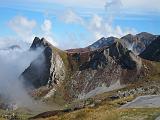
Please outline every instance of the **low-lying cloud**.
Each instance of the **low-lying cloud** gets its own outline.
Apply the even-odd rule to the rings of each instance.
[[[33,100],[28,94],[28,93],[25,88],[22,80],[19,79],[19,77],[24,70],[28,67],[33,60],[37,58],[40,53],[42,52],[43,48],[38,48],[37,50],[33,51],[25,51],[21,49],[8,49],[0,50],[0,88],[0,95],[4,97],[5,98],[9,101],[5,101],[11,103],[17,103],[15,104],[19,107],[32,107],[33,103],[34,104]]]

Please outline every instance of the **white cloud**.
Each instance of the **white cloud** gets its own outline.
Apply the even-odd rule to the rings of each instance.
[[[140,1],[136,0],[93,0],[53,0],[34,0],[36,1],[28,0],[29,1],[14,0],[11,2],[6,2],[10,0],[7,0],[2,2],[1,1],[1,5],[16,7],[16,9],[31,9],[43,11],[50,11],[57,12],[56,15],[59,15],[64,7],[64,5],[67,9],[61,16],[60,19],[64,21],[64,22],[68,24],[69,23],[80,24],[92,34],[96,40],[104,36],[106,37],[111,36],[115,36],[119,37],[124,35],[125,34],[130,33],[134,33],[137,31],[133,28],[125,28],[118,25],[113,25],[114,18],[116,13],[120,11],[124,12],[129,12],[132,10],[140,10],[140,12],[135,11],[137,15],[141,12],[156,11],[160,11],[160,1],[158,0],[152,0],[151,5],[149,1],[143,0]],[[22,41],[32,42],[34,35],[33,31],[36,26],[36,21],[28,19],[28,18],[21,16],[16,16],[16,17],[11,20],[10,19],[9,25],[16,33],[19,39],[24,40]],[[52,27],[52,21],[45,19],[43,25],[40,25],[39,33],[40,33],[38,36],[44,37],[50,41],[53,45],[57,46],[59,45],[56,41],[53,34]],[[87,14],[90,14],[91,18],[88,18],[91,20],[87,20],[83,18],[80,10]],[[105,12],[104,9],[106,9],[106,14],[107,18],[94,12],[99,10],[103,13]],[[33,8],[33,3],[39,5]],[[70,9],[68,10],[68,7],[76,10],[76,12]],[[43,10],[42,9],[42,5],[44,5]],[[57,6],[53,8],[53,6]],[[22,6],[19,8],[17,7]],[[61,5],[61,7],[58,6]]]
[[[107,0],[105,4],[105,9],[108,13],[112,13],[113,14],[118,12],[122,7],[122,0]]]
[[[158,12],[159,11],[160,13],[160,0],[154,0],[150,1],[146,0],[122,0],[122,5],[123,3],[124,8],[130,10],[131,9],[136,10],[136,9],[140,10],[144,12],[153,11]]]
[[[59,18],[66,23],[77,23],[75,24],[79,23],[77,24],[83,24],[83,19],[80,17],[74,12],[72,12],[74,11],[70,9],[66,11],[61,15],[60,14]]]
[[[108,37],[112,36],[117,37],[121,37],[127,34],[132,33],[132,34],[136,33],[136,30],[133,28],[122,28],[118,25],[115,25],[114,27],[113,23],[115,16],[121,11],[122,5],[122,0],[108,0],[105,5],[104,7],[106,11],[107,19],[105,16],[101,16],[97,14],[92,15],[92,16],[89,21],[81,17],[72,10],[71,10],[64,15],[63,14],[63,18],[64,22],[69,23],[78,23],[84,27],[84,28],[88,29],[89,32],[91,32],[94,38],[93,41],[100,39],[102,37]],[[67,22],[65,21],[68,20]],[[103,9],[103,6],[102,7]]]
[[[52,22],[50,20],[46,19],[45,19],[43,24],[41,26],[42,32],[43,30],[46,34],[50,34],[50,33],[52,26]]]
[[[12,45],[17,44],[22,46],[23,47],[27,45],[27,43],[30,44],[32,43],[35,36],[43,37],[49,41],[49,42],[55,46],[58,46],[58,43],[53,39],[52,30],[52,22],[50,20],[46,19],[44,21],[42,25],[41,26],[40,24],[40,30],[39,27],[39,26],[36,26],[37,22],[34,20],[30,20],[27,18],[23,16],[15,16],[15,17],[11,19],[8,23],[9,27],[17,34],[13,37],[9,36],[6,38],[0,38],[0,42],[1,46],[6,47],[10,45]],[[39,30],[38,33],[34,31],[37,27],[38,28]]]
[[[41,29],[43,34],[41,36],[43,37],[53,45],[56,46],[58,46],[58,44],[53,37],[52,30],[52,23],[49,19],[45,19],[42,25],[41,24]]]
[[[35,0],[38,2],[44,3],[48,3],[53,4],[51,3],[56,3],[60,4],[64,6],[73,7],[90,8],[95,8],[103,10],[102,6],[104,6],[106,2],[115,4],[116,3],[117,5],[117,1],[120,1],[118,0],[93,0],[95,1],[91,0],[53,0],[55,1],[51,0]],[[123,5],[125,10],[135,9],[133,10],[139,9],[144,12],[151,11],[157,11],[157,9],[160,13],[160,0],[154,0],[150,1],[146,0],[121,0],[121,2]]]
[[[94,40],[90,42],[92,42],[101,38],[102,37],[108,37],[112,36],[117,37],[122,37],[124,35],[131,33],[136,33],[136,30],[132,28],[121,28],[118,24],[117,26],[113,26],[112,21],[113,23],[114,18],[113,14],[106,19],[102,16],[100,16],[96,14],[93,15],[89,21],[81,17],[72,10],[72,14],[72,15],[77,16],[75,17],[80,19],[74,19],[74,17],[70,16],[71,14],[65,14],[65,17],[67,17],[63,19],[65,23],[71,24],[73,23],[77,23],[81,25],[86,29],[92,34],[94,39],[92,39]],[[66,20],[68,20],[69,18],[69,21],[66,22]],[[72,19],[73,17],[73,21]],[[64,18],[64,15],[63,16]]]
[[[7,102],[14,103],[19,107],[22,107],[33,108],[33,104],[35,108],[35,104],[36,105],[34,100],[30,97],[24,86],[22,79],[20,81],[19,78],[20,76],[24,71],[37,56],[42,52],[43,48],[40,48],[34,51],[25,51],[21,49],[7,50],[0,50],[0,88],[0,94],[6,98],[7,98]],[[43,62],[43,61],[41,58],[40,60]],[[38,68],[37,70],[39,70]]]
[[[7,37],[0,37],[0,50],[3,49],[5,49],[11,46],[15,45],[19,45],[21,48],[21,49],[25,50],[29,48],[30,44],[29,44],[24,41],[17,39],[19,38],[9,36]]]
[[[79,8],[84,9],[86,10],[82,12],[88,12],[88,11],[92,12],[94,9],[102,11],[105,9],[101,7],[105,5],[106,1],[110,3],[112,3],[111,0],[33,0],[35,1],[31,0],[12,0],[12,2],[9,1],[11,0],[4,0],[6,1],[1,1],[1,2],[0,6],[12,8],[29,10],[45,12],[46,11],[51,11],[54,12],[55,10],[57,15],[57,10],[60,10],[62,7],[73,8],[78,10]],[[132,14],[134,10],[134,14],[141,14],[145,13],[149,14],[151,13],[147,13],[152,11],[155,12],[160,12],[160,0],[151,0],[153,1],[145,0],[121,0],[121,2],[123,5],[123,12],[126,13],[126,12]],[[34,4],[39,4],[36,6],[34,6]],[[119,0],[114,0],[115,2]],[[55,6],[57,7],[52,7]],[[85,9],[86,8],[88,9]]]
[[[105,0],[93,0],[95,1],[91,0],[53,0],[55,1],[51,0],[35,0],[40,2],[42,3],[46,2],[44,3],[51,3],[49,4],[54,3],[60,4],[67,7],[76,7],[91,8],[102,8],[99,6],[105,5],[103,4],[107,1]]]
[[[17,34],[18,38],[26,42],[27,42],[31,43],[34,37],[33,32],[33,30],[36,26],[36,21],[27,19],[26,17],[22,16],[15,16],[14,18],[10,20],[8,24],[11,29]]]
[[[89,24],[88,29],[92,32],[96,39],[100,39],[102,37],[108,37],[112,36],[117,37],[121,37],[125,35],[130,33],[134,34],[136,31],[135,29],[131,28],[122,28],[118,25],[114,26],[113,27],[112,22],[106,20],[102,17],[97,15],[94,15],[91,20]]]

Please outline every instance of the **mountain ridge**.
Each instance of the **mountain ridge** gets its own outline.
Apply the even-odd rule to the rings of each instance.
[[[47,86],[49,78],[52,82],[54,91],[51,96],[58,94],[66,101],[71,101],[78,98],[84,94],[90,92],[98,87],[104,86],[108,87],[114,84],[118,81],[120,82],[120,86],[137,81],[138,79],[147,76],[148,72],[145,67],[147,66],[146,62],[138,56],[134,54],[131,50],[129,50],[124,46],[120,40],[112,37],[112,39],[117,39],[113,43],[108,46],[103,46],[98,49],[93,50],[83,49],[73,49],[64,51],[57,48],[53,46],[43,38],[42,39],[36,38],[31,46],[31,50],[44,45],[44,51],[43,53],[45,57],[45,63],[47,71],[42,73],[41,77],[37,77],[39,73],[36,73],[35,71],[34,63],[36,60],[31,63],[30,67],[26,69],[22,75],[25,79],[29,79],[31,84],[38,89],[43,86]]]

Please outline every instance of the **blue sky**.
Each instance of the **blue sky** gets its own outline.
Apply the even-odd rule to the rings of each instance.
[[[90,0],[33,0],[0,0],[0,47],[6,43],[15,44],[19,43],[19,41],[26,43],[32,43],[34,36],[44,37],[54,45],[63,49],[73,48],[80,47],[84,47],[92,43],[102,37],[107,37],[111,36],[120,37],[126,34],[130,33],[135,34],[141,32],[149,32],[155,34],[160,34],[160,0],[155,0],[149,1],[143,0],[139,1],[139,0]]]

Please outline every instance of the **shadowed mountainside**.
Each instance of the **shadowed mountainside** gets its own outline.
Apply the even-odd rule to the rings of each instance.
[[[148,60],[160,62],[160,36],[156,38],[156,40],[151,43],[139,56],[143,58]]]

